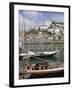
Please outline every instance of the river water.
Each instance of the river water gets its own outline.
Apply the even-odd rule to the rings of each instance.
[[[64,44],[51,44],[53,45],[48,44],[46,48],[46,52],[47,51],[59,50],[60,51],[56,53],[56,54],[52,56],[40,57],[46,60],[48,60],[49,63],[53,62],[51,63],[55,62],[59,62],[57,61],[64,62]],[[37,64],[35,63],[42,62],[36,59],[30,59],[30,62],[33,64]],[[45,52],[45,49],[44,50]]]

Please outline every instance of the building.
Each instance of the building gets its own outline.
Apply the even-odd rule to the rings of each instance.
[[[45,31],[49,30],[48,29],[48,26],[46,25],[41,25],[40,28],[40,30]]]
[[[54,30],[53,28],[49,28],[48,31],[49,32],[52,34],[53,34]]]

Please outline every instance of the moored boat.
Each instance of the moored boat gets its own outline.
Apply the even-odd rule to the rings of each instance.
[[[28,51],[28,53],[23,53],[19,54],[19,57],[22,57],[28,55],[31,57],[32,56],[48,56],[55,55],[58,51],[59,50],[55,51],[45,52],[36,52],[36,53],[32,51]]]
[[[56,69],[52,69],[40,70],[29,70],[20,72],[20,74],[29,74],[31,76],[29,77],[36,78],[42,78],[43,76],[43,78],[47,77],[51,77],[61,75],[63,75],[64,71],[64,68],[54,68]]]
[[[49,64],[46,60],[45,62],[39,63],[32,65],[28,65],[26,69],[22,70],[21,70],[19,74],[22,75],[26,75],[26,73],[29,77],[27,78],[45,78],[48,77],[46,78],[50,77],[54,77],[58,76],[56,77],[61,76],[63,77],[64,75],[64,70],[63,63],[60,62],[54,63]]]

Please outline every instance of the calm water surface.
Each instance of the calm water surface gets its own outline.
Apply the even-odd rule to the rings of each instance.
[[[62,62],[64,62],[64,44],[51,44],[53,45],[48,45],[46,50],[49,51],[58,50],[60,51],[56,54],[52,56],[41,57],[42,59],[47,60],[49,61],[47,62],[51,62],[49,63],[53,62],[51,63],[59,61]],[[33,59],[31,58],[30,61],[32,64],[35,64],[42,61],[35,59]]]

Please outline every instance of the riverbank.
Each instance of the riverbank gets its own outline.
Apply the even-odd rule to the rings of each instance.
[[[64,44],[64,40],[49,40],[48,42],[48,40],[44,42],[37,42],[39,41],[35,42],[30,42],[30,41],[25,43],[24,41],[24,45],[25,44],[41,44],[39,43],[44,44]]]

